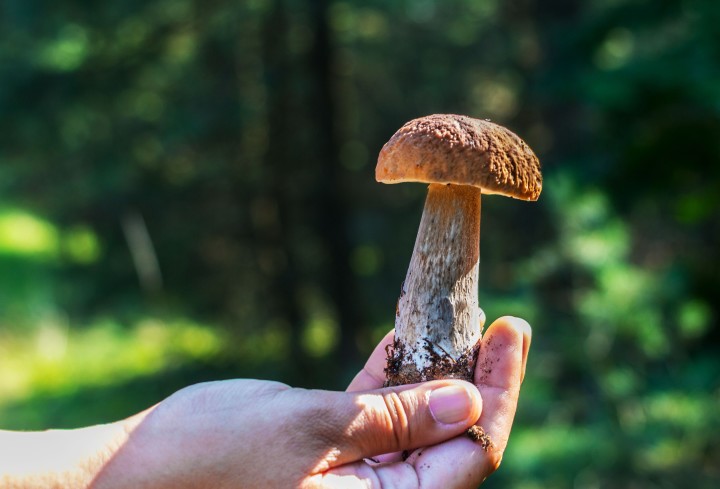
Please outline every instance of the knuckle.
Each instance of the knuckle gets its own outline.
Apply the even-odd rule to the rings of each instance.
[[[412,436],[409,428],[409,411],[399,394],[395,392],[390,392],[383,395],[386,422],[392,434],[397,447],[404,447],[409,446],[412,442]]]

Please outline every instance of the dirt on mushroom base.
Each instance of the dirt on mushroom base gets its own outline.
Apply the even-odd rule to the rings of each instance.
[[[433,380],[453,378],[473,382],[476,364],[480,347],[480,342],[455,360],[446,352],[439,354],[428,339],[425,339],[424,349],[430,360],[430,365],[419,372],[412,360],[412,355],[417,351],[413,348],[408,354],[408,348],[396,337],[392,344],[386,346],[387,357],[385,371],[386,376],[385,387],[415,383]],[[476,425],[466,430],[466,436],[481,446],[483,450],[487,452],[493,448],[493,443],[490,437],[481,426]],[[485,380],[492,371],[492,366],[486,361],[480,368],[482,376]],[[409,455],[403,451],[403,461]],[[490,347],[489,343],[486,347]]]
[[[408,349],[404,343],[395,337],[394,343],[386,346],[387,359],[384,371],[386,375],[384,387],[409,384],[441,379],[460,379],[472,382],[480,346],[479,342],[474,346],[455,359],[437,345],[426,339],[423,349],[430,363],[420,371],[416,367],[413,357],[417,354],[417,348]],[[441,354],[436,350],[441,349]]]

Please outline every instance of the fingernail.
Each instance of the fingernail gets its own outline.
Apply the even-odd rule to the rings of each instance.
[[[445,424],[454,424],[466,420],[472,407],[472,401],[468,392],[464,387],[458,386],[446,386],[435,390],[430,393],[429,400],[429,408],[434,419],[438,422]]]

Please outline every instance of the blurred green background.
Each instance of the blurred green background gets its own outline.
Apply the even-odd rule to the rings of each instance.
[[[490,320],[506,314],[525,316],[534,326],[534,343],[514,433],[502,469],[487,482],[490,487],[654,488],[719,486],[720,482],[720,375],[718,309],[720,302],[720,3],[715,0],[367,0],[171,0],[155,1],[1,0],[0,5],[0,429],[71,427],[115,420],[145,408],[193,382],[239,376],[280,380],[303,387],[342,389],[379,338],[392,327],[396,297],[410,257],[426,188],[418,184],[387,186],[374,182],[374,161],[383,143],[407,120],[432,113],[459,113],[504,123],[526,139],[543,162],[544,192],[537,204],[498,198],[484,198],[480,300]]]

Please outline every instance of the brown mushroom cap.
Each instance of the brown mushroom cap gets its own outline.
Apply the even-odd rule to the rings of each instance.
[[[397,131],[381,150],[376,169],[376,180],[385,183],[417,182],[468,185],[479,187],[485,194],[500,194],[524,200],[537,200],[543,187],[539,160],[526,143],[510,130],[491,122],[453,114],[435,114],[410,121]]]

